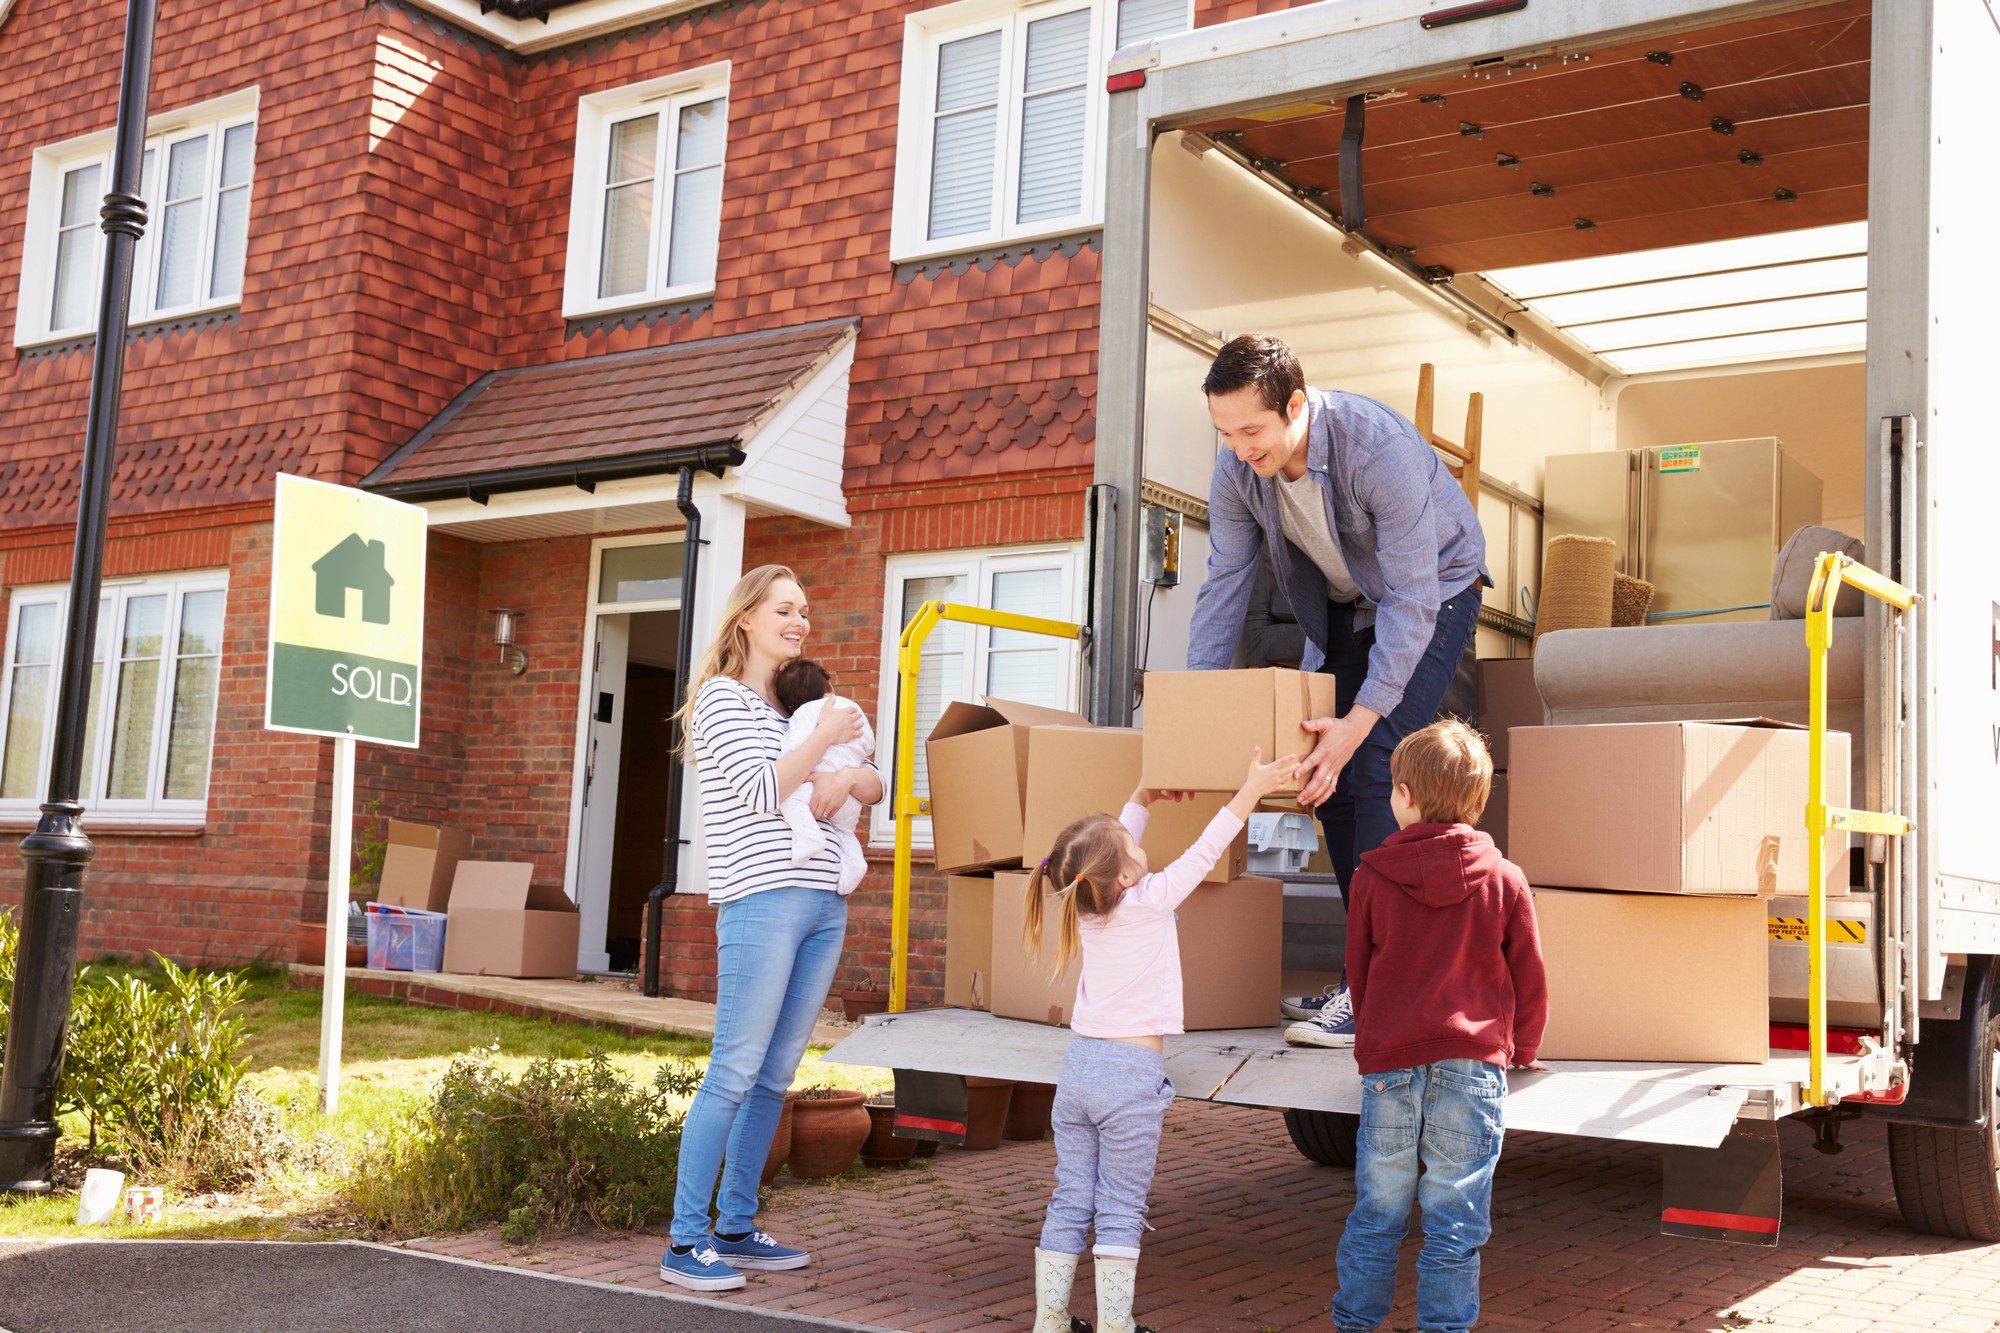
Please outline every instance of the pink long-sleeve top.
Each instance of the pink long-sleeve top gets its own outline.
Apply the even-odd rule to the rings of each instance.
[[[1079,927],[1082,949],[1080,980],[1071,1025],[1077,1035],[1106,1038],[1176,1035],[1184,1031],[1183,983],[1175,910],[1200,884],[1244,824],[1227,808],[1218,812],[1192,847],[1163,870],[1146,875],[1125,892],[1116,908],[1104,917],[1082,917]],[[1135,841],[1143,838],[1149,817],[1146,808],[1128,803],[1118,818]]]

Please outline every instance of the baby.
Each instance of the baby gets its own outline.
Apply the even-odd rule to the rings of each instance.
[[[823,709],[832,703],[850,703],[833,694],[830,676],[819,663],[799,657],[780,666],[772,681],[780,708],[790,717],[782,752],[794,751],[813,733]],[[793,865],[804,866],[825,848],[825,834],[809,808],[813,787],[806,782],[783,799],[780,811],[791,832]],[[841,833],[839,893],[852,893],[866,874],[866,859],[856,831],[863,807],[851,795],[828,822]],[[859,738],[831,746],[813,772],[831,772],[863,766],[873,757],[875,738],[864,717]]]

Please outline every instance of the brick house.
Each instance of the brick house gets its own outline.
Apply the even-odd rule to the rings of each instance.
[[[356,796],[373,830],[387,815],[460,824],[483,857],[525,859],[580,901],[584,967],[633,966],[641,900],[661,873],[663,718],[681,604],[682,470],[706,541],[690,611],[704,641],[718,596],[740,569],[772,560],[794,565],[814,598],[814,651],[873,713],[885,757],[895,735],[882,681],[902,614],[933,595],[1080,619],[1095,374],[1101,65],[1120,41],[1282,6],[1270,0],[968,0],[924,6],[876,0],[355,0],[210,6],[164,0],[159,20],[145,191],[152,209],[135,288],[85,800],[98,849],[83,934],[87,954],[152,950],[200,961],[283,960],[323,900],[330,747],[261,727],[272,478],[280,470],[374,488],[426,506],[432,523],[422,748],[363,748]],[[0,572],[6,596],[0,822],[24,833],[43,792],[87,383],[123,5],[0,1],[0,296],[12,346],[0,366]],[[991,639],[934,640],[922,712],[983,689],[1065,705],[1076,700],[1072,649]],[[684,895],[668,912],[663,984],[697,996],[713,985],[710,910]],[[857,895],[840,986],[886,983],[889,896],[884,872]],[[942,885],[918,878],[912,999],[936,995]],[[512,661],[491,644],[498,608],[519,613]],[[19,869],[0,865],[0,901],[18,897]]]

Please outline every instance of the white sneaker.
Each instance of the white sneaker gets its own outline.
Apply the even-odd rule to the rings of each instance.
[[[1337,998],[1346,996],[1347,988],[1344,983],[1336,983],[1325,987],[1320,995],[1287,997],[1281,1000],[1281,1012],[1286,1019],[1297,1021],[1310,1020]]]
[[[1288,1045],[1327,1048],[1351,1048],[1355,1043],[1355,1024],[1350,993],[1343,988],[1325,1004],[1312,1018],[1289,1025],[1284,1032]]]

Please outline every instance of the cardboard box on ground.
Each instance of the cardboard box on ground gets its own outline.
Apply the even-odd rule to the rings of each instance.
[[[533,866],[526,863],[463,861],[458,866],[450,899],[442,970],[448,973],[513,977],[567,977],[576,974],[580,918],[575,906],[559,887],[533,883]]]
[[[1176,911],[1187,1031],[1267,1027],[1275,1021],[1281,996],[1283,888],[1278,880],[1251,876],[1225,884],[1203,884]],[[1030,959],[1021,947],[1031,876],[1027,871],[997,873],[992,880],[990,1011],[997,1016],[1067,1026],[1073,1013],[1081,965],[1074,961],[1059,977],[1050,977],[1060,938],[1060,913],[1045,910],[1040,952]]]
[[[391,818],[388,823],[377,902],[435,912],[447,911],[457,866],[470,852],[471,838],[459,829]]]
[[[1664,894],[1804,896],[1808,891],[1805,827],[1809,736],[1803,729],[1762,719],[1515,728],[1511,736],[1507,852],[1537,886]],[[1837,807],[1850,803],[1849,737],[1830,731],[1823,756],[1826,800]],[[1836,831],[1827,837],[1824,885],[1829,896],[1848,892],[1848,834]]]

